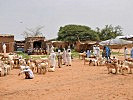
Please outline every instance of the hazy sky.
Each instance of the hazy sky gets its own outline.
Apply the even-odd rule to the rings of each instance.
[[[42,31],[47,39],[49,39],[57,37],[57,34],[60,26],[63,26],[67,24],[77,24],[86,25],[94,29],[97,27],[101,28],[108,24],[112,24],[114,26],[119,25],[123,28],[123,32],[126,34],[133,34],[132,29],[133,31],[133,0],[0,0],[0,33],[10,33],[15,35],[15,39],[19,40],[20,38],[22,41],[23,37],[21,34],[22,33],[26,30],[26,26],[28,28],[34,28],[40,25],[44,26],[44,28]]]

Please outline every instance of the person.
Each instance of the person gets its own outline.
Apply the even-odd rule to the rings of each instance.
[[[96,45],[94,45],[93,48],[93,53],[95,57],[97,52],[96,49]]]
[[[133,60],[133,48],[132,46],[131,53],[131,57]]]
[[[102,53],[102,57],[105,58],[106,54],[106,46],[104,46],[103,49]]]
[[[34,77],[34,75],[32,71],[29,67],[30,66],[26,66],[24,70],[19,73],[18,76],[19,76],[23,73],[25,73],[25,79],[33,79]]]
[[[67,51],[66,55],[67,61],[67,66],[71,66],[71,53],[70,49],[68,50]]]
[[[111,51],[110,53],[110,49],[107,45],[105,49],[106,53],[106,56],[104,56],[108,59],[106,60],[110,59]]]
[[[4,56],[6,56],[6,44],[4,42],[3,46]]]
[[[49,57],[50,61],[50,68],[51,68],[55,69],[56,65],[56,55],[54,51],[55,50],[52,50]]]
[[[64,48],[62,56],[63,60],[63,65],[67,64],[66,63],[66,52],[65,48]]]
[[[90,50],[87,50],[87,51],[86,55],[87,53],[87,58],[89,58],[91,53],[90,54]]]
[[[58,56],[57,54],[58,61],[58,65],[60,69],[62,64],[62,59],[61,50],[58,50]]]
[[[100,57],[100,49],[99,44],[96,48],[97,54],[96,53],[97,57]]]
[[[127,59],[128,51],[126,46],[124,49],[124,59],[126,60]]]

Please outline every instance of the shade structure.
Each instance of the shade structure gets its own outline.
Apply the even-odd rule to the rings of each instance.
[[[123,39],[115,38],[116,39],[111,39],[104,41],[103,41],[98,44],[103,45],[121,45],[132,44],[133,42],[133,41],[128,41]]]

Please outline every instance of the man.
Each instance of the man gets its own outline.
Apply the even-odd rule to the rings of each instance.
[[[96,48],[97,52],[97,57],[100,57],[100,49],[99,44]]]
[[[71,66],[71,50],[69,50],[71,49],[67,50],[66,59],[67,57],[67,66]]]
[[[87,54],[87,58],[89,58],[91,54],[89,49],[88,51],[87,49],[87,53],[85,54]]]
[[[58,65],[60,69],[62,64],[62,59],[61,50],[58,50],[58,56],[57,54],[58,61]]]
[[[131,53],[131,57],[133,60],[133,48],[132,46]]]
[[[67,64],[66,63],[66,52],[65,47],[62,55],[63,61],[63,65]]]
[[[55,69],[56,65],[56,55],[54,51],[55,50],[52,50],[49,57],[50,61],[50,67]]]
[[[29,67],[30,66],[26,66],[24,70],[19,73],[18,76],[19,76],[23,73],[25,73],[25,79],[33,79],[34,77],[34,75],[32,71]]]
[[[110,59],[111,51],[110,53],[110,49],[107,45],[105,49],[106,53],[106,57],[108,61]]]
[[[93,53],[96,58],[96,53],[97,53],[96,49],[96,45],[94,45],[93,48]]]
[[[126,61],[128,54],[128,52],[127,47],[125,47],[124,50],[124,57]]]

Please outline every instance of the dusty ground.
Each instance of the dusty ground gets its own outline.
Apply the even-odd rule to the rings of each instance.
[[[0,100],[51,100],[133,100],[133,74],[121,75],[107,74],[107,71],[105,66],[92,66],[84,65],[82,60],[74,60],[71,67],[69,67],[63,66],[65,67],[59,69],[57,67],[56,72],[47,72],[46,75],[39,75],[35,74],[35,78],[31,80],[26,80],[24,79],[24,75],[20,76],[17,76],[17,75],[19,71],[18,69],[15,69],[11,71],[10,75],[4,77],[0,77]]]

